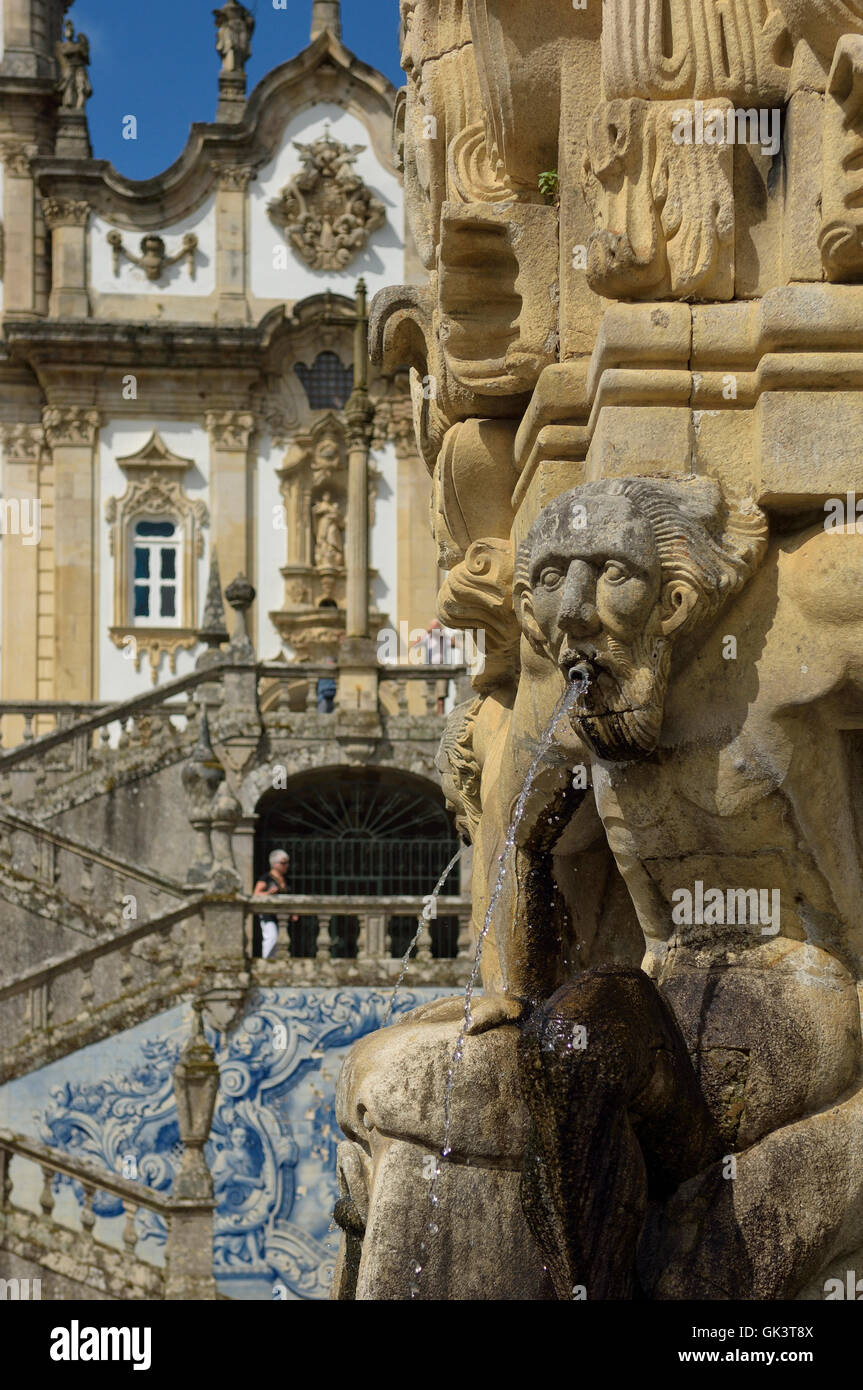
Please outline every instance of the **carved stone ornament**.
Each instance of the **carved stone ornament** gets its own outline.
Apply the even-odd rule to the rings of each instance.
[[[283,231],[288,242],[302,259],[314,270],[340,270],[347,266],[365,246],[371,234],[385,223],[386,215],[384,205],[370,190],[353,167],[357,156],[365,147],[361,145],[346,146],[327,135],[307,145],[293,142],[303,162],[302,170],[294,175],[268,207],[269,216]]]
[[[60,72],[57,86],[61,107],[66,110],[83,111],[92,92],[87,69],[90,62],[89,42],[86,35],[80,32],[75,36],[72,20],[66,20],[63,40],[57,44],[56,49]]]
[[[37,463],[43,458],[45,446],[45,434],[42,426],[33,424],[4,425],[2,433],[2,443],[4,458],[8,463]]]
[[[255,416],[247,412],[232,411],[212,412],[206,414],[206,427],[215,446],[227,450],[246,451],[257,422]]]
[[[10,140],[2,143],[2,158],[5,168],[9,174],[18,177],[29,177],[31,173],[31,160],[37,156],[38,148],[36,144],[22,141]]]
[[[212,160],[211,168],[218,178],[220,188],[229,191],[246,191],[251,181],[257,177],[257,169],[255,165],[249,165],[231,164],[216,160]]]
[[[119,276],[121,261],[123,257],[143,270],[149,282],[158,282],[162,277],[165,270],[185,259],[190,278],[195,279],[195,257],[198,245],[198,237],[192,233],[187,233],[183,236],[181,249],[172,255],[167,254],[164,239],[160,236],[151,233],[143,236],[140,243],[141,255],[137,256],[127,250],[124,244],[122,234],[114,229],[107,234],[108,243],[112,247],[114,275]]]
[[[48,444],[52,448],[66,446],[92,446],[95,442],[101,421],[101,416],[99,410],[80,407],[46,407],[43,412],[43,423]]]
[[[222,73],[243,73],[251,51],[251,39],[255,26],[255,20],[249,11],[236,0],[229,0],[222,8],[213,10],[214,21],[217,29],[216,49],[222,58]]]
[[[52,230],[57,227],[66,226],[74,226],[85,227],[91,210],[89,202],[83,200],[45,198],[42,203],[43,216],[47,227]]]

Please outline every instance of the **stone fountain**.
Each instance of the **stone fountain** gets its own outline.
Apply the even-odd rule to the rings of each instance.
[[[432,524],[445,570],[439,613],[448,626],[484,631],[487,657],[470,702],[453,712],[440,755],[444,789],[460,830],[473,844],[473,924],[482,994],[431,1003],[354,1046],[338,1085],[342,1245],[333,1291],[338,1299],[816,1299],[863,1260],[863,1050],[860,1015],[863,800],[859,770],[863,721],[863,365],[863,11],[847,0],[620,0],[536,8],[517,0],[401,0],[406,87],[395,134],[412,228],[428,283],[384,291],[372,305],[371,352],[389,368],[410,366],[418,444],[431,474]]]

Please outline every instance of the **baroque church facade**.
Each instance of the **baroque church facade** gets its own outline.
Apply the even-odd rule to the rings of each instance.
[[[246,90],[254,20],[235,0],[214,11],[216,120],[193,124],[182,155],[157,178],[131,182],[91,150],[86,103],[100,78],[68,0],[3,0],[0,99],[2,262],[0,632],[0,1279],[41,1281],[43,1296],[61,1298],[322,1298],[330,1288],[336,1172],[335,1074],[349,1043],[383,1023],[410,939],[416,946],[397,1012],[464,982],[470,969],[467,863],[445,804],[437,758],[446,712],[465,695],[465,672],[416,662],[435,612],[439,573],[427,516],[428,473],[415,445],[412,398],[433,387],[367,364],[366,302],[386,285],[422,283],[424,272],[404,222],[396,90],[343,45],[338,0],[313,0],[309,44]],[[273,900],[280,931],[276,955],[262,960],[252,889],[274,847],[290,853],[287,892]],[[410,634],[413,654],[391,641],[381,661],[380,633]]]

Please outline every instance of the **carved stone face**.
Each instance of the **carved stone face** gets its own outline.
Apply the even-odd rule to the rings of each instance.
[[[573,727],[601,758],[626,760],[644,756],[655,748],[661,726],[670,660],[670,642],[663,632],[661,564],[652,527],[625,496],[593,496],[581,504],[575,494],[561,506],[548,508],[534,527],[529,558],[529,593],[524,604],[540,632],[544,647],[569,681],[576,670],[582,688],[569,709]]]

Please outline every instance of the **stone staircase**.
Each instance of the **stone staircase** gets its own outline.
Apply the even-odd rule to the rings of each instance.
[[[193,999],[201,1019],[222,1032],[238,1018],[252,987],[263,986],[392,986],[402,965],[388,947],[387,914],[420,918],[424,900],[288,897],[272,902],[277,915],[303,914],[318,919],[316,950],[309,958],[282,953],[271,961],[251,960],[253,810],[275,767],[297,770],[317,763],[336,765],[395,755],[405,769],[434,777],[434,759],[443,724],[439,707],[441,670],[392,667],[380,672],[377,708],[342,709],[333,717],[316,711],[316,684],[331,668],[255,662],[241,625],[226,650],[208,652],[196,670],[115,705],[0,704],[0,727],[8,746],[0,748],[0,925],[4,941],[4,972],[0,980],[0,1085]],[[108,1193],[127,1210],[148,1209],[198,1247],[212,1237],[212,1210],[200,1211],[201,1173],[190,1211],[152,1190],[7,1130],[0,1135],[0,1278],[42,1278],[49,1297],[152,1298],[179,1297],[168,1268],[152,1265],[135,1253],[134,1215],[127,1220],[122,1251],[94,1237],[90,1192]],[[442,898],[439,910],[460,918],[457,955],[435,960],[426,923],[412,970],[412,983],[461,987],[470,970],[469,902]],[[79,1183],[85,1197],[79,1230],[57,1221],[52,1195],[58,1180]],[[329,936],[330,919],[351,912],[359,925],[355,957],[337,959]],[[14,1205],[9,1184],[13,1159],[17,1170],[42,1169],[40,1201]]]

